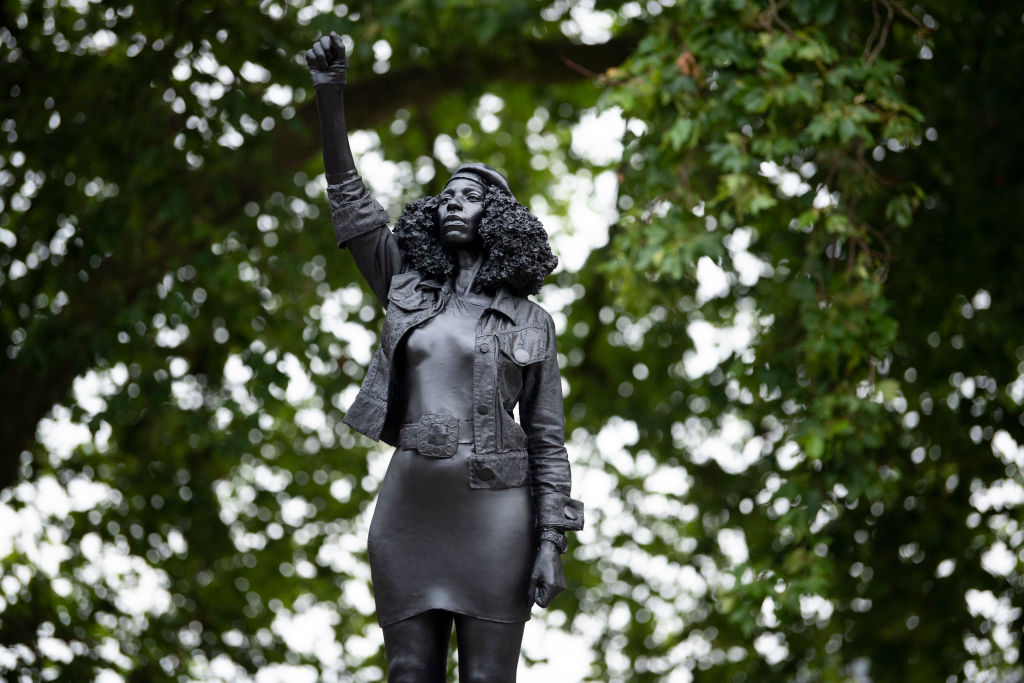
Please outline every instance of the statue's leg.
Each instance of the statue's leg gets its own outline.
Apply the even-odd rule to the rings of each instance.
[[[460,683],[515,683],[516,675],[525,623],[501,623],[482,620],[462,615],[455,614],[455,625],[458,648]]]
[[[446,677],[448,649],[453,621],[451,613],[440,610],[432,610],[400,621],[383,628],[383,632],[388,671],[387,683],[445,683]]]

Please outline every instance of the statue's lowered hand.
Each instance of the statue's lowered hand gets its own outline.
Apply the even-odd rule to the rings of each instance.
[[[564,572],[559,551],[554,545],[548,542],[541,542],[534,564],[530,580],[528,593],[532,601],[542,608],[547,606],[560,593],[566,589]]]

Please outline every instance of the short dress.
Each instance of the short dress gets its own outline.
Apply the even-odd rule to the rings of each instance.
[[[379,623],[383,627],[429,610],[440,609],[490,621],[510,623],[528,621],[531,608],[528,587],[535,551],[533,506],[529,486],[501,489],[473,489],[469,483],[469,459],[474,445],[462,443],[452,458],[427,458],[413,450],[397,449],[392,457],[377,500],[369,532],[368,545],[372,580]],[[476,324],[490,300],[480,296],[452,294],[444,308],[434,317],[411,331],[399,351],[400,381],[409,395],[422,390],[425,400],[438,375],[448,379],[441,391],[462,410],[453,416],[466,420],[472,414],[473,358]]]

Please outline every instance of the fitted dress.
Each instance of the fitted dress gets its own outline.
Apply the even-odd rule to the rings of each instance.
[[[485,620],[508,623],[528,621],[530,615],[529,578],[535,553],[533,504],[529,485],[503,489],[480,489],[469,487],[469,459],[474,444],[461,442],[451,458],[428,458],[413,450],[398,448],[393,455],[379,493],[369,533],[368,550],[379,623],[383,627],[429,610],[441,609]],[[396,351],[400,383],[406,396],[406,421],[413,422],[430,410],[432,401],[445,406],[444,412],[462,420],[470,418],[473,402],[473,356],[477,322],[491,299],[480,295],[452,294],[439,314],[412,330]]]

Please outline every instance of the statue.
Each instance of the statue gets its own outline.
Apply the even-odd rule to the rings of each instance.
[[[356,171],[348,141],[343,99],[347,62],[341,39],[334,33],[318,40],[305,56],[316,90],[332,220],[339,247],[347,248],[386,312],[379,343],[358,394],[343,421],[358,432],[396,447],[380,490],[367,541],[378,617],[383,630],[389,682],[445,681],[451,628],[455,625],[461,683],[514,681],[524,628],[534,602],[543,608],[566,587],[560,556],[566,549],[565,532],[583,527],[583,504],[570,497],[570,471],[564,443],[564,413],[552,318],[530,299],[556,264],[540,221],[516,200],[505,177],[484,163],[467,163],[455,170],[441,194],[407,204],[392,233],[385,210],[369,195]],[[520,423],[511,417],[518,402]]]

